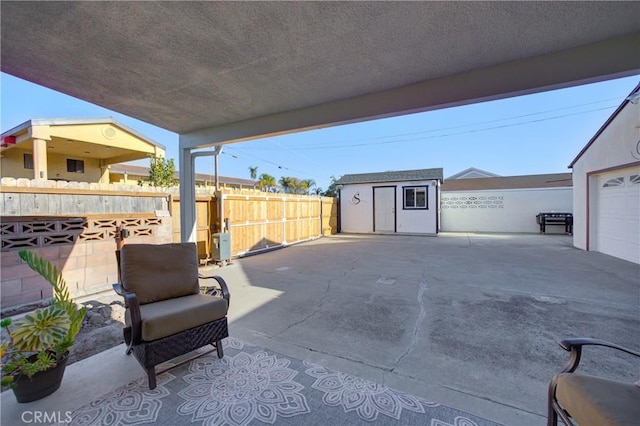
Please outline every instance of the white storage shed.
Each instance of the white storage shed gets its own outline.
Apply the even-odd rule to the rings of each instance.
[[[395,233],[436,235],[439,229],[440,195],[439,190],[443,177],[443,168],[356,174],[348,174],[341,177],[337,182],[340,187],[340,228],[341,232],[364,233]]]

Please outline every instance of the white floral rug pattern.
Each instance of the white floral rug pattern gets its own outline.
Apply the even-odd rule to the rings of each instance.
[[[149,424],[168,425],[197,424],[211,426],[223,425],[238,426],[269,424],[288,425],[376,424],[395,425],[417,424],[436,426],[488,426],[496,423],[368,381],[254,346],[250,346],[237,339],[229,338],[224,340],[225,356],[219,360],[214,352],[192,360],[158,376],[155,390],[148,390],[146,375],[73,412],[71,425],[132,425]]]

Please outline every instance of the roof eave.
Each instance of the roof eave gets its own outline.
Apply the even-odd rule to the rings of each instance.
[[[580,158],[590,147],[595,141],[609,125],[624,108],[627,104],[631,102],[629,99],[632,95],[640,90],[640,83],[633,89],[630,93],[600,128],[568,166],[568,168],[572,169],[574,165]]]
[[[99,118],[86,117],[82,118],[60,118],[38,119],[31,119],[1,134],[2,138],[24,130],[30,127],[40,125],[40,126],[71,125],[94,124],[111,124],[118,127],[144,141],[165,151],[167,147],[141,134],[137,131],[127,126],[111,117],[97,117]]]

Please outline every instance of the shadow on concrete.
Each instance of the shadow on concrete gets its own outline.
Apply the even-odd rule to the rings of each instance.
[[[263,340],[260,344],[292,346],[327,359],[344,361],[348,367],[362,367],[391,386],[413,386],[413,393],[433,389],[493,402],[534,415],[543,421],[546,414],[546,392],[550,377],[562,367],[568,357],[557,343],[567,337],[594,337],[612,341],[636,350],[640,349],[640,318],[638,305],[640,266],[601,254],[573,249],[571,237],[550,235],[454,234],[437,237],[338,235],[239,260],[234,267],[215,270],[231,285],[231,330]],[[638,367],[630,359],[596,347],[585,352],[580,371],[631,382],[637,380]]]

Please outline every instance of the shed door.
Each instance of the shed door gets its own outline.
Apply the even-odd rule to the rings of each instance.
[[[598,176],[598,185],[596,209],[596,250],[603,253],[636,263],[640,263],[640,167],[635,167],[604,173]]]
[[[374,209],[374,232],[396,232],[396,215],[395,211],[396,199],[396,189],[394,185],[393,187],[373,187]]]

